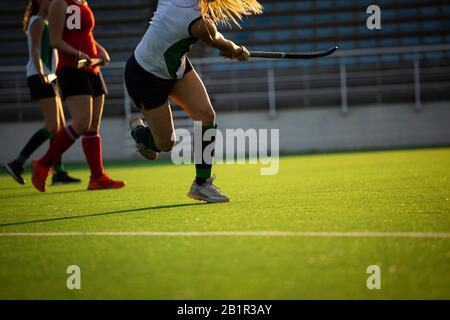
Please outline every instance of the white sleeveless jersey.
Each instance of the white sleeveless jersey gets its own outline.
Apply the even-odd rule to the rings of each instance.
[[[27,31],[26,31],[28,47],[29,57],[28,62],[26,66],[26,73],[27,77],[33,76],[38,74],[39,73],[33,61],[31,52],[32,48],[32,45],[31,32],[30,32],[32,24],[38,19],[44,19],[40,16],[38,15],[34,15],[30,17],[30,18]],[[44,70],[46,74],[50,74],[50,71],[48,67],[44,62],[43,64]],[[47,36],[44,31],[43,37],[45,36],[49,37]],[[42,55],[42,47],[41,50],[41,58],[43,58]],[[51,57],[50,60],[54,60]]]
[[[142,68],[156,76],[165,79],[180,79],[183,75],[185,70],[187,53],[195,42],[198,40],[190,34],[190,26],[196,21],[201,18],[201,14],[198,0],[159,0],[156,12],[150,23],[149,27],[134,53],[137,61]]]

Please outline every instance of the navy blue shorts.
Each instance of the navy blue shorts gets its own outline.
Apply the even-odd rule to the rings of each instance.
[[[125,81],[128,93],[133,100],[137,108],[139,109],[143,107],[146,110],[154,109],[165,104],[168,100],[173,87],[178,80],[172,79],[163,79],[156,76],[142,68],[136,60],[134,54],[128,59],[125,69]],[[194,69],[188,58],[186,62],[185,74]]]
[[[57,82],[55,81],[50,84],[46,84],[42,82],[40,75],[34,75],[27,78],[27,81],[30,92],[31,100],[35,101],[42,99],[53,98],[59,95]]]
[[[69,67],[62,67],[58,75],[59,83],[61,90],[63,100],[71,96],[84,95],[88,95],[94,97],[104,95],[108,93],[107,87],[103,77],[101,73],[95,73],[80,69],[73,68]]]

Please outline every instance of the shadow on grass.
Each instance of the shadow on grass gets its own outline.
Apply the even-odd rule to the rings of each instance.
[[[31,190],[32,188],[32,186],[22,185],[21,186],[17,185],[18,186],[10,187],[0,187],[0,191],[17,190]]]
[[[24,197],[47,196],[63,194],[76,193],[84,192],[88,192],[88,190],[84,189],[79,189],[77,190],[59,191],[55,192],[51,192],[43,193],[39,192],[36,190],[32,191],[32,193],[21,194],[17,195],[7,196],[0,197],[0,200],[7,199],[26,198]]]
[[[2,224],[0,224],[0,228],[4,227],[24,225],[31,224],[53,222],[58,221],[71,220],[85,218],[89,218],[101,216],[118,214],[127,213],[132,213],[144,211],[149,211],[161,209],[166,209],[175,208],[196,206],[207,205],[206,203],[186,203],[184,204],[165,205],[141,208],[126,210],[115,211],[99,213],[78,216],[62,217],[37,220],[17,222]]]

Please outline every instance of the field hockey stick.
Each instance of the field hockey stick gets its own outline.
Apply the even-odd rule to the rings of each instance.
[[[89,65],[89,61],[86,59],[82,59],[78,60],[77,64],[77,68],[79,69],[89,66],[96,66],[102,64],[103,64],[103,59],[97,58],[92,58],[94,59],[90,59],[90,65]]]
[[[280,52],[258,51],[250,51],[250,57],[255,58],[281,59],[312,59],[324,57],[331,55],[339,48],[336,46],[324,51],[315,52],[293,53]]]

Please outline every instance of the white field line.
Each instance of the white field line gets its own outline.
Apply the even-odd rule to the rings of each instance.
[[[0,233],[0,237],[300,237],[318,237],[341,238],[450,238],[450,233],[444,232],[270,232],[262,231],[234,232],[229,232],[26,232],[4,233]]]

